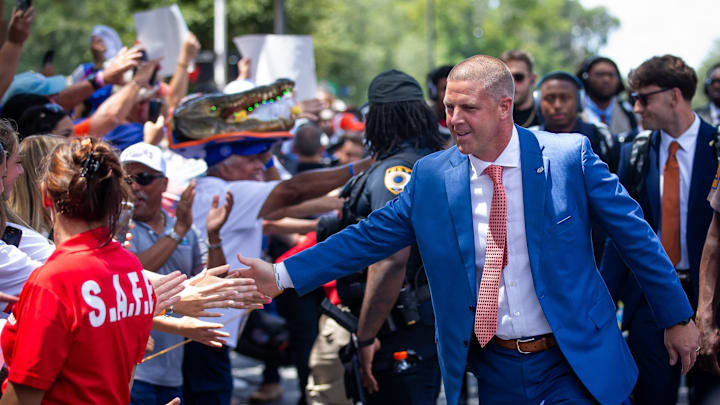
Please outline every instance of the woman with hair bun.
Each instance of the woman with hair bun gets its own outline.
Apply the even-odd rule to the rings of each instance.
[[[51,211],[56,249],[45,264],[31,274],[22,291],[0,339],[9,373],[0,404],[72,403],[77,404],[128,404],[130,397],[130,385],[135,365],[142,360],[156,307],[156,295],[137,258],[112,239],[121,211],[121,203],[128,195],[124,172],[117,156],[107,143],[91,138],[76,138],[55,148],[49,157],[42,185],[42,203]]]

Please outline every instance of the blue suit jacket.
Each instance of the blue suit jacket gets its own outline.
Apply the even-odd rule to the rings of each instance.
[[[686,237],[692,289],[691,301],[694,308],[697,304],[700,261],[706,235],[712,218],[713,212],[707,199],[718,165],[717,150],[712,144],[715,138],[715,128],[701,119],[695,150],[688,201]],[[613,243],[607,243],[601,266],[602,273],[613,296],[617,299],[622,299],[625,305],[623,325],[630,323],[643,295],[640,287],[635,279],[628,276],[627,268],[619,256],[617,249]],[[646,220],[655,231],[659,232],[661,225],[660,172],[659,152],[661,136],[657,130],[651,134],[647,171],[638,199]],[[629,159],[632,143],[623,146],[618,174],[620,180],[624,185],[629,179]]]
[[[655,234],[642,218],[640,209],[593,151],[587,138],[580,135],[559,135],[542,132],[535,133],[518,127],[520,146],[527,246],[536,294],[561,350],[580,379],[599,402],[616,404],[627,398],[635,382],[637,370],[615,321],[615,306],[594,262],[590,228],[590,216],[599,217],[608,235],[616,241],[642,281],[663,325],[669,326],[688,318],[692,313],[689,303]],[[370,215],[368,219],[285,261],[289,273],[298,292],[305,293],[327,281],[339,278],[386,257],[417,240],[428,277],[436,319],[436,335],[439,357],[448,403],[457,403],[473,328],[476,287],[475,247],[472,226],[468,157],[454,148],[427,156],[416,163],[409,183],[398,197]]]

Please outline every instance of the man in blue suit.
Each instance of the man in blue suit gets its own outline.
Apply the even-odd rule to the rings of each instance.
[[[707,199],[718,163],[717,150],[714,144],[716,129],[693,113],[691,103],[697,84],[696,73],[681,59],[670,54],[647,60],[631,73],[629,83],[633,90],[634,111],[641,116],[643,129],[653,132],[640,135],[636,142],[649,142],[643,150],[633,143],[625,144],[622,151],[618,174],[620,181],[629,189],[638,191],[634,196],[641,206],[645,218],[661,239],[693,308],[697,308],[699,272],[702,250],[713,212]],[[623,328],[629,331],[628,344],[639,369],[639,378],[634,394],[636,404],[676,404],[681,369],[669,365],[668,355],[663,343],[664,331],[657,323],[640,282],[630,275],[618,254],[621,242],[609,244],[602,261],[601,271],[613,296],[624,301]],[[701,403],[711,388],[718,385],[719,379],[696,367],[688,376],[691,404]],[[631,159],[633,148],[646,159],[643,171],[639,170],[636,156]]]
[[[383,208],[373,212],[368,219],[273,267],[262,260],[239,258],[247,266],[246,275],[255,278],[260,290],[269,295],[291,286],[303,294],[326,281],[348,275],[417,241],[424,262],[436,318],[436,334],[440,364],[448,403],[457,404],[463,374],[467,364],[478,379],[480,402],[489,404],[620,403],[629,396],[638,372],[614,319],[615,307],[593,259],[590,217],[597,218],[643,285],[660,327],[667,329],[667,349],[676,362],[679,356],[686,372],[694,364],[699,333],[690,319],[692,311],[675,272],[652,229],[644,222],[640,209],[590,147],[586,136],[532,132],[513,125],[512,108],[514,89],[511,73],[500,60],[479,54],[458,64],[449,75],[445,100],[448,123],[458,146],[420,158],[404,191]]]

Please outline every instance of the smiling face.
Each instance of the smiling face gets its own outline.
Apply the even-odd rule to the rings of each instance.
[[[143,164],[132,162],[128,162],[124,166],[127,175],[134,179],[137,174],[144,173],[148,173],[154,175],[160,175],[148,184],[142,185],[134,180],[131,185],[134,206],[133,219],[138,221],[147,222],[151,220],[160,210],[162,202],[162,193],[166,190],[168,181],[167,178],[162,176],[162,173],[156,171]]]
[[[646,95],[646,104],[639,100],[634,103],[634,112],[640,116],[642,125],[644,129],[655,130],[668,128],[674,118],[673,105],[675,102],[673,98],[674,94],[680,92],[676,88],[669,91],[657,92],[661,87],[653,84],[648,86],[641,87],[637,89],[637,94]],[[658,93],[650,94],[654,92]]]
[[[449,80],[444,100],[448,126],[460,152],[464,154],[472,154],[482,160],[493,161],[509,141],[510,134],[500,128],[503,122],[512,124],[512,97],[493,97],[489,95],[481,82],[458,80]]]

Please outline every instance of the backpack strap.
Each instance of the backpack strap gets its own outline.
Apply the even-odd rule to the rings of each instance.
[[[628,190],[631,196],[637,200],[641,190],[647,167],[647,162],[649,155],[650,143],[652,132],[651,130],[645,130],[637,134],[632,143],[629,160],[629,175]]]

